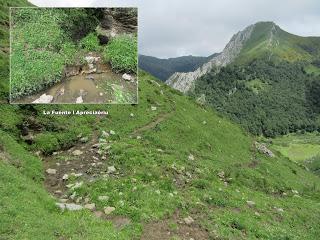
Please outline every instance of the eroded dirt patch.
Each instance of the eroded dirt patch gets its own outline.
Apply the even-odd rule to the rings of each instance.
[[[192,239],[197,240],[208,240],[209,238],[208,232],[204,229],[195,221],[191,223],[187,223],[184,221],[182,215],[181,217],[178,212],[173,215],[171,219],[168,219],[156,222],[149,223],[144,226],[144,230],[142,235],[141,240],[168,240],[175,239],[188,240]]]

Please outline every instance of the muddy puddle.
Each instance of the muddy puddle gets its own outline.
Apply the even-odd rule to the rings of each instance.
[[[77,75],[68,77],[61,82],[54,85],[36,94],[25,97],[12,102],[15,103],[32,103],[45,94],[53,97],[51,102],[52,104],[65,103],[73,104],[80,103],[99,103],[97,104],[112,103],[133,104],[137,103],[137,80],[136,76],[133,76],[133,80],[129,81],[122,78],[122,74],[113,73],[110,65],[104,64],[99,64],[97,73],[83,73],[83,71]]]

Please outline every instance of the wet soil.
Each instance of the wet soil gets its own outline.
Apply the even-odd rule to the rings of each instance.
[[[97,73],[80,73],[77,75],[68,77],[63,81],[52,86],[47,89],[35,94],[13,101],[13,103],[31,103],[44,94],[53,96],[53,101],[50,103],[57,104],[61,103],[66,104],[75,104],[77,102],[77,98],[81,97],[82,101],[78,103],[94,103],[98,104],[111,103],[123,103],[134,104],[137,100],[137,83],[136,76],[134,81],[127,81],[122,78],[122,74],[119,74],[112,72],[111,66],[107,64],[100,64]],[[119,92],[130,96],[130,98],[122,99],[118,99]]]

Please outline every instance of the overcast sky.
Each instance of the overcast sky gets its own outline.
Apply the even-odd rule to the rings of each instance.
[[[77,7],[95,7],[126,6],[139,7],[139,53],[163,58],[190,55],[207,56],[217,52],[221,52],[233,34],[258,21],[273,21],[286,31],[303,36],[320,36],[320,0],[202,0],[95,0],[31,0],[31,2],[38,6]]]

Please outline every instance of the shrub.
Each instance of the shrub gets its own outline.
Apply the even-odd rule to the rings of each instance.
[[[123,35],[118,37],[111,40],[110,42],[106,47],[104,53],[104,60],[106,61],[110,61],[113,69],[118,72],[131,72],[136,73],[137,71],[137,38],[136,36],[132,37],[127,35]]]
[[[86,49],[88,51],[99,51],[100,47],[99,42],[99,40],[95,33],[90,33],[80,41],[80,47]]]

